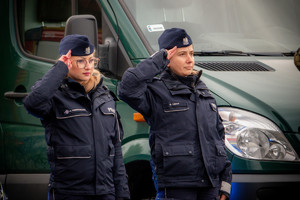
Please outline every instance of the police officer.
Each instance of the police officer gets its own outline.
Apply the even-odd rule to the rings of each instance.
[[[200,78],[201,72],[196,72],[193,70],[194,62],[192,40],[185,30],[177,28],[172,28],[164,31],[158,40],[159,46],[161,50],[149,58],[143,61],[135,68],[129,68],[124,74],[121,82],[119,86],[118,94],[121,99],[143,115],[150,126],[149,142],[151,150],[151,159],[153,162],[159,190],[164,192],[164,198],[178,199],[183,200],[198,200],[224,199],[229,198],[231,189],[231,164],[226,155],[224,140],[224,129],[218,111],[215,100],[207,87]]]
[[[93,69],[97,64],[98,60],[95,56],[94,47],[90,42],[87,36],[74,34],[64,37],[60,43],[59,50],[60,56],[59,60],[45,75],[42,79],[36,82],[32,88],[32,92],[25,98],[24,105],[29,112],[35,116],[39,117],[45,129],[48,148],[48,158],[50,165],[51,172],[49,186],[48,199],[53,200],[111,200],[129,198],[129,192],[125,169],[122,156],[121,147],[121,141],[123,134],[118,114],[115,109],[115,97],[102,82],[100,72]]]

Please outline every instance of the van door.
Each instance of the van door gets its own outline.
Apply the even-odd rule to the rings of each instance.
[[[57,0],[24,0],[12,1],[6,0],[1,2],[1,6],[0,10],[1,16],[5,14],[5,19],[1,29],[3,34],[0,38],[1,46],[1,59],[3,62],[0,68],[1,79],[0,118],[0,181],[5,186],[5,190],[10,199],[47,199],[47,187],[49,179],[49,167],[46,154],[47,148],[45,141],[44,129],[41,125],[40,120],[28,114],[23,106],[22,99],[31,90],[31,86],[49,70],[59,57],[58,50],[60,40],[64,37],[64,33],[66,20],[72,15],[79,14],[91,14],[95,16],[99,23],[98,37],[100,38],[98,42],[101,43],[101,9],[98,1],[92,0],[80,0],[76,1],[68,0],[63,1]]]

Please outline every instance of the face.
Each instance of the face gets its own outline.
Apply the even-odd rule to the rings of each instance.
[[[170,58],[170,62],[168,65],[169,68],[177,75],[182,76],[186,76],[191,75],[194,65],[194,55],[193,46],[191,45],[187,47],[178,48],[176,49],[176,53]]]
[[[69,71],[68,76],[74,80],[78,82],[81,82],[86,81],[90,79],[92,75],[94,70],[94,66],[93,62],[90,63],[94,57],[94,54],[90,54],[92,55],[84,56],[71,56],[70,60],[72,61],[72,66]],[[82,67],[84,68],[79,68]]]

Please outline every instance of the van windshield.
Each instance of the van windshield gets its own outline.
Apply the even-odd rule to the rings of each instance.
[[[184,28],[192,38],[195,52],[232,51],[237,51],[253,53],[261,52],[278,53],[295,52],[300,46],[300,24],[299,15],[300,5],[298,0],[201,0],[124,0],[129,11],[148,42],[155,51],[159,49],[157,40],[163,30],[175,27]]]

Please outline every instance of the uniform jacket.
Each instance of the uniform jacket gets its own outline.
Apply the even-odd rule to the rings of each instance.
[[[206,85],[199,79],[192,89],[164,70],[169,62],[166,58],[166,51],[162,50],[150,58],[143,61],[135,68],[129,68],[124,74],[118,90],[119,97],[143,115],[150,126],[150,142],[151,154],[155,167],[155,171],[157,175],[159,188],[170,187],[220,187],[221,182],[225,192],[230,193],[231,173],[231,164],[226,155],[224,140],[224,129],[217,109],[216,102]],[[159,78],[154,77],[159,74],[161,74]]]
[[[129,198],[129,192],[124,164],[121,149],[121,141],[123,134],[118,115],[115,109],[115,100],[113,95],[105,86],[100,83],[94,91],[89,95],[86,94],[83,86],[69,78],[65,78],[68,72],[67,66],[59,60],[48,73],[32,87],[32,91],[24,100],[24,104],[27,110],[32,114],[40,118],[45,130],[48,147],[48,158],[51,170],[50,183],[50,188],[66,194],[91,195],[115,194],[118,197]]]

